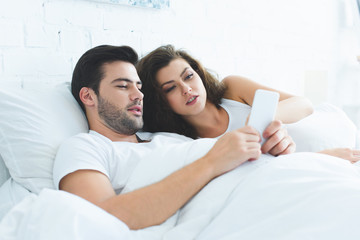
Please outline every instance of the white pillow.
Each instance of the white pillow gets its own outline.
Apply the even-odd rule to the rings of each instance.
[[[356,141],[357,137],[357,129],[355,125],[341,109],[331,104],[326,103],[316,106],[313,114],[295,123],[286,125],[289,134],[293,139],[296,144],[296,152],[317,152],[325,149],[334,148],[355,148],[357,143]]]
[[[69,137],[78,133],[88,131],[87,121],[79,106],[71,94],[70,90],[69,83],[65,83],[58,86],[32,90],[1,88],[0,93],[0,153],[13,179],[32,192],[39,193],[42,188],[54,188],[52,178],[52,173],[53,163],[59,144]]]

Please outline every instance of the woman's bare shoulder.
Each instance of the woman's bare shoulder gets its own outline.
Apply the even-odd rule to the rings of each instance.
[[[230,99],[242,102],[248,104],[249,97],[251,97],[252,93],[251,93],[255,83],[249,79],[245,77],[236,75],[231,75],[226,77],[222,80],[225,85],[227,89],[224,95],[224,98]]]

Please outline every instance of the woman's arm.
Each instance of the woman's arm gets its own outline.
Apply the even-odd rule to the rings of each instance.
[[[319,152],[320,153],[326,154],[332,156],[339,157],[337,158],[342,158],[346,160],[348,160],[352,163],[356,163],[356,162],[360,161],[360,150],[348,148],[333,148],[331,149],[326,149]]]
[[[239,76],[229,76],[225,78],[224,77],[223,81],[227,87],[227,90],[224,96],[225,98],[241,102],[252,106],[254,96],[256,89],[263,89],[277,92],[280,94],[279,103],[276,114],[275,119],[283,122],[284,123],[293,123],[298,121],[304,118],[309,115],[313,112],[313,107],[311,102],[307,98],[300,96],[296,96],[280,91],[267,87],[243,77]]]

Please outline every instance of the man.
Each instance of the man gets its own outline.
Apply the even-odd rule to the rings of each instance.
[[[258,159],[261,153],[259,142],[260,138],[256,130],[248,126],[227,134],[216,141],[199,157],[180,167],[159,181],[130,191],[124,191],[134,169],[140,161],[147,161],[152,151],[161,148],[170,141],[180,142],[179,138],[158,135],[157,140],[143,141],[135,133],[142,128],[142,101],[141,82],[134,66],[138,59],[136,52],[128,46],[119,47],[103,45],[89,50],[80,58],[74,70],[72,82],[72,93],[85,112],[89,124],[90,132],[77,135],[62,144],[57,155],[54,168],[54,182],[58,188],[77,195],[97,205],[120,219],[132,229],[138,229],[162,223],[172,215],[209,182],[216,177],[233,169],[247,161]],[[191,144],[202,140],[187,141]],[[171,156],[166,156],[168,161],[172,161]]]

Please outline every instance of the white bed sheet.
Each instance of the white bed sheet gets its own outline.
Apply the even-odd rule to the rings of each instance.
[[[2,185],[6,180],[10,178],[10,175],[8,170],[0,154],[0,186],[2,186]]]
[[[39,195],[31,194],[28,196],[8,213],[0,224],[0,240],[20,239],[45,240],[76,240],[105,239],[109,240],[116,239],[129,239],[129,230],[127,226],[118,219],[79,197],[62,191],[57,191],[49,189],[44,189]]]
[[[4,239],[111,239],[167,239],[171,240],[202,239],[296,239],[336,240],[341,239],[353,240],[360,239],[360,168],[340,159],[321,154],[307,153],[299,153],[275,158],[268,158],[264,157],[257,161],[250,162],[216,179],[209,184],[174,216],[176,221],[167,222],[161,225],[137,231],[129,231],[123,223],[108,213],[78,197],[61,191],[43,190],[39,196],[33,195],[27,198],[8,213],[0,224],[0,236]],[[138,176],[145,169],[143,165],[134,176]],[[152,169],[157,170],[156,165]]]
[[[3,184],[0,188],[0,221],[6,214],[13,207],[20,202],[27,196],[30,195],[30,192],[11,178],[8,178]]]

